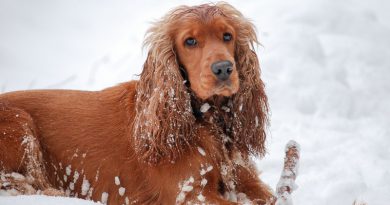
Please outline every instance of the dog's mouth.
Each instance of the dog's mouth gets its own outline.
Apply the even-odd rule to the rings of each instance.
[[[219,82],[217,87],[214,89],[214,93],[217,95],[220,95],[228,97],[236,93],[238,89],[232,84],[231,80],[226,80],[228,81]]]
[[[203,77],[205,78],[201,78],[200,82],[197,84],[192,84],[191,82],[191,87],[197,96],[198,97],[204,100],[216,95],[219,96],[229,97],[238,92],[239,88],[239,84],[231,78],[224,80],[223,81],[208,77]],[[200,85],[198,86],[193,86],[195,85]]]

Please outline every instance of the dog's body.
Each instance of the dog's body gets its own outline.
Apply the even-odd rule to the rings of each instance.
[[[163,58],[154,51],[150,53],[140,80],[122,84],[102,91],[91,92],[58,90],[26,91],[13,92],[0,95],[0,168],[3,173],[18,172],[30,178],[34,187],[43,191],[50,188],[63,190],[66,195],[95,200],[112,205],[121,204],[180,204],[184,203],[229,204],[247,201],[259,204],[273,203],[273,196],[269,188],[258,179],[257,172],[250,158],[250,154],[264,154],[264,129],[266,118],[266,100],[259,74],[256,56],[245,43],[245,50],[237,45],[228,49],[239,50],[232,59],[236,61],[232,76],[232,86],[224,87],[220,94],[200,94],[202,87],[193,87],[196,79],[189,69],[191,65],[181,56],[185,51],[178,48],[180,60],[189,73],[188,79],[181,74],[177,65],[165,66],[162,70],[155,58],[163,59],[165,64],[175,63],[177,60]],[[202,12],[212,6],[195,7]],[[188,80],[192,85],[186,87],[182,80]],[[237,92],[240,77],[240,90],[234,97],[230,96]],[[239,30],[233,31],[233,35],[239,34]],[[226,9],[226,5],[222,5],[220,10]],[[164,82],[158,83],[161,78]]]
[[[133,149],[131,150],[129,134],[134,119],[135,89],[138,83],[135,81],[97,92],[55,90],[51,91],[21,91],[0,95],[0,123],[1,135],[0,139],[2,168],[5,172],[17,171],[26,174],[31,163],[37,170],[43,166],[42,172],[33,173],[31,177],[41,179],[35,186],[45,189],[51,187],[62,189],[69,195],[101,201],[103,192],[108,193],[108,204],[126,204],[126,200],[136,204],[174,204],[182,188],[179,184],[194,178],[193,186],[194,190],[191,197],[187,196],[188,201],[197,200],[198,195],[204,195],[209,203],[223,204],[221,189],[225,189],[218,182],[222,180],[220,160],[224,157],[220,141],[205,129],[198,131],[208,134],[199,134],[198,147],[187,151],[183,158],[176,162],[156,167],[138,162]],[[248,185],[240,185],[241,192],[255,198],[264,195],[264,200],[272,197],[266,188],[257,178],[256,173],[251,170],[243,170],[242,178]],[[43,155],[43,161],[30,160],[25,156],[29,141],[37,139],[37,148]],[[126,188],[123,197],[118,192],[121,187]],[[213,160],[202,155],[214,155]],[[115,177],[119,178],[120,183],[115,185]],[[208,183],[202,186],[202,179],[206,179]],[[83,181],[87,189],[83,191]],[[16,150],[14,146],[20,146]]]

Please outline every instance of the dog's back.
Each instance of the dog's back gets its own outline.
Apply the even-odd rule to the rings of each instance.
[[[44,90],[11,92],[0,95],[0,169],[4,173],[18,172],[35,179],[32,185],[37,189],[44,190],[51,187],[57,188],[68,187],[64,189],[67,195],[79,193],[84,198],[96,198],[100,199],[100,195],[94,197],[92,192],[86,193],[87,187],[95,184],[96,189],[104,189],[104,183],[108,183],[115,179],[103,179],[107,176],[120,176],[117,168],[123,166],[124,158],[131,158],[133,154],[129,147],[130,140],[126,137],[133,119],[136,82],[131,82],[100,91]],[[85,177],[86,173],[94,176],[88,176],[89,180],[94,177],[95,181],[87,181]],[[136,170],[134,162],[131,167]],[[99,174],[99,169],[105,170]],[[97,187],[96,183],[103,183]]]

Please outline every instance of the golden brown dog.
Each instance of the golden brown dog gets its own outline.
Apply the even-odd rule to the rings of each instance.
[[[62,190],[66,195],[90,199],[112,205],[121,204],[232,204],[240,203],[271,204],[274,198],[269,188],[261,182],[250,156],[263,156],[268,108],[257,57],[252,46],[257,43],[254,27],[239,11],[224,2],[190,7],[184,6],[172,10],[149,29],[145,43],[149,51],[140,79],[96,92],[60,90],[19,91],[0,95],[0,168],[3,175],[15,172],[23,174],[35,189],[44,191],[50,189]]]

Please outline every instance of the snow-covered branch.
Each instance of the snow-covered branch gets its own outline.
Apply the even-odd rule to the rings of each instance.
[[[297,185],[295,184],[295,180],[298,174],[299,163],[300,153],[300,147],[298,143],[292,140],[287,143],[285,150],[286,154],[284,161],[284,165],[281,176],[276,188],[276,192],[277,198],[276,205],[291,205],[293,204],[291,194],[295,189],[296,191]]]

